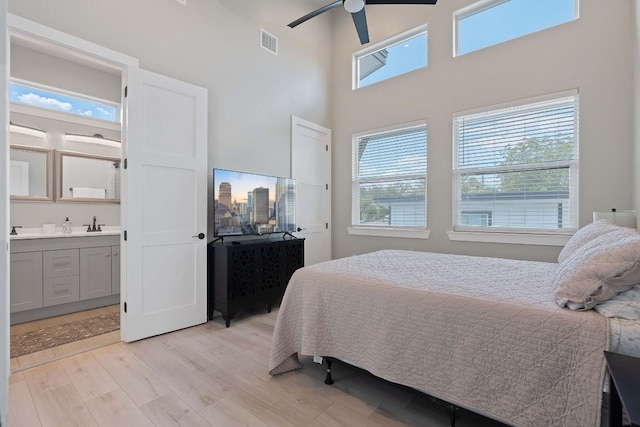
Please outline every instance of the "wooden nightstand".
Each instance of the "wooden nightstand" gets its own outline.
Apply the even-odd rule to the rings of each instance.
[[[622,407],[624,407],[629,417],[632,427],[640,427],[640,358],[604,351],[605,355],[608,371],[612,380],[610,384],[609,425],[618,427],[622,425]]]

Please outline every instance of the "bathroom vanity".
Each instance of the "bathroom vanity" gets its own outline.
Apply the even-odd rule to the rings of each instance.
[[[85,228],[74,228],[72,233],[68,234],[57,232],[50,234],[43,234],[41,229],[20,229],[17,235],[11,236],[10,251],[10,294],[11,324],[15,324],[119,303],[120,299],[120,227],[105,227],[101,232],[87,232]]]

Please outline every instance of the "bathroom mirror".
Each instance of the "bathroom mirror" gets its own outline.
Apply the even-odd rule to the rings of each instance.
[[[56,185],[57,201],[103,203],[120,203],[120,158],[73,152],[56,150],[56,166],[57,174]]]
[[[22,201],[53,201],[53,149],[12,144],[10,146],[10,199]]]

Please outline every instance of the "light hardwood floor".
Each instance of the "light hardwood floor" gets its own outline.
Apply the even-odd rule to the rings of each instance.
[[[77,354],[14,373],[10,377],[9,404],[9,425],[13,427],[28,426],[190,426],[276,426],[280,427],[389,426],[449,426],[446,411],[423,395],[388,383],[346,366],[334,365],[334,386],[324,385],[324,368],[306,359],[304,369],[271,377],[267,371],[272,332],[277,313],[275,307],[271,314],[258,312],[239,315],[227,329],[219,317],[202,325],[128,344],[121,342]],[[501,425],[465,411],[456,424],[461,427]]]

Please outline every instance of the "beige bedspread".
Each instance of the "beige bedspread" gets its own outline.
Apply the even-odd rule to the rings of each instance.
[[[269,369],[272,375],[299,368],[297,354],[329,356],[349,361],[384,379],[412,387],[460,406],[516,426],[599,426],[601,401],[605,368],[603,353],[609,346],[609,329],[606,318],[594,312],[576,312],[560,308],[554,302],[553,287],[549,279],[558,264],[407,251],[385,250],[364,255],[340,259],[300,269],[292,277],[280,307],[273,337]]]

